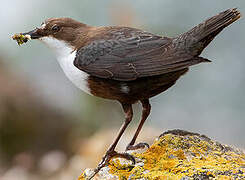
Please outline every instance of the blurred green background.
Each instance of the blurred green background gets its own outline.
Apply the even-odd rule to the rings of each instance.
[[[0,121],[0,179],[8,180],[43,179],[73,179],[79,175],[80,169],[89,166],[93,167],[100,157],[94,149],[104,148],[111,143],[112,139],[123,120],[123,114],[119,103],[89,96],[77,89],[65,76],[51,51],[45,46],[37,41],[30,42],[20,47],[10,37],[15,33],[28,31],[39,26],[46,18],[55,17],[70,17],[85,23],[96,26],[122,25],[139,28],[160,35],[173,37],[188,30],[208,18],[226,9],[236,7],[245,15],[245,0],[232,1],[228,0],[187,0],[183,1],[175,0],[86,0],[77,1],[53,0],[34,1],[30,0],[2,0],[0,8]],[[142,133],[141,138],[146,139],[148,136],[152,140],[163,131],[176,128],[183,129],[204,134],[223,143],[245,148],[245,98],[244,94],[245,84],[245,77],[244,73],[245,65],[244,57],[245,41],[245,24],[243,18],[223,31],[205,50],[201,55],[214,62],[195,66],[170,89],[166,92],[151,99],[152,111],[145,128]],[[134,105],[136,110],[134,123],[138,122],[140,115],[140,105]],[[121,146],[126,146],[133,132],[129,131],[128,136],[123,138]],[[106,146],[101,142],[106,141]]]

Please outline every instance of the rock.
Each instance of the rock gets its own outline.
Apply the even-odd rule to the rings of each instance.
[[[225,145],[223,145],[203,135],[202,135],[181,130],[173,130],[162,133],[156,141],[143,153],[132,152],[138,162],[134,165],[133,165],[126,161],[118,158],[111,160],[108,166],[103,168],[93,179],[121,179],[119,180],[127,179],[131,180],[138,179],[146,180],[151,179],[170,179],[189,180],[193,179],[197,180],[212,179],[245,179],[245,153],[241,150]],[[87,169],[81,175],[78,180],[86,179],[88,172],[92,173],[92,170]]]

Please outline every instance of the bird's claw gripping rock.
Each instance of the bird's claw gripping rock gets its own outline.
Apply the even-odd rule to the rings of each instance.
[[[129,145],[126,147],[126,151],[131,150],[135,150],[147,148],[148,149],[150,147],[149,144],[145,143],[139,143],[135,145]]]
[[[127,153],[119,153],[115,151],[107,151],[107,153],[105,155],[102,159],[102,160],[94,171],[93,174],[87,179],[92,179],[94,176],[95,175],[104,167],[107,165],[108,165],[109,161],[113,158],[123,158],[128,160],[132,162],[133,166],[136,163],[135,158],[131,155]]]

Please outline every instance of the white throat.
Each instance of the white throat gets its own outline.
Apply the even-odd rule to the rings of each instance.
[[[53,50],[60,65],[67,77],[79,88],[89,94],[90,94],[90,89],[89,91],[87,80],[89,75],[86,73],[80,70],[76,67],[74,66],[73,62],[75,58],[76,54],[76,53],[70,45],[65,42],[61,40],[56,39],[51,37],[44,37],[40,38],[40,40]]]

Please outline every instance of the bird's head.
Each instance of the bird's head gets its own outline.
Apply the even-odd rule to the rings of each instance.
[[[29,35],[31,39],[37,39],[42,41],[50,47],[56,50],[61,48],[60,46],[64,45],[65,44],[70,47],[75,48],[76,47],[78,43],[82,41],[82,39],[86,37],[86,33],[89,29],[91,27],[87,25],[74,20],[70,18],[49,18],[42,23],[41,26],[31,31],[26,33],[21,33],[24,35]]]

